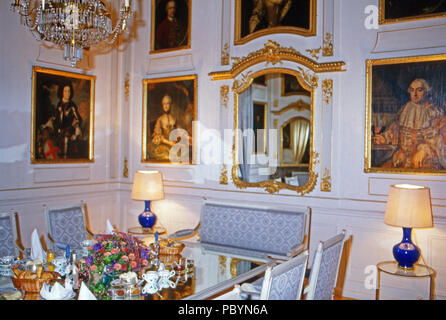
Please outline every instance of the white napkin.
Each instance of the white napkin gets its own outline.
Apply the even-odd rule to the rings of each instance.
[[[46,260],[46,254],[42,247],[38,233],[37,229],[34,229],[31,236],[31,259],[33,260],[40,259],[45,262]]]
[[[40,294],[45,300],[66,300],[70,299],[74,297],[74,292],[71,285],[67,285],[63,286],[57,282],[55,282],[55,283],[52,287],[48,284],[44,283],[41,289]]]
[[[114,232],[114,228],[109,219],[107,219],[106,224],[106,234],[112,234]]]
[[[83,281],[82,283],[79,291],[78,300],[97,300],[96,298],[91,292],[85,284]]]

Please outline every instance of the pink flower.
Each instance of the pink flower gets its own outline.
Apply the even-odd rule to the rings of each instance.
[[[146,266],[149,264],[148,260],[144,259],[143,261],[142,259],[142,263],[145,267]]]
[[[131,260],[130,265],[132,268],[133,269],[134,269],[138,266],[137,265],[136,261],[132,261]]]
[[[117,263],[114,265],[114,269],[117,271],[121,270],[122,266],[121,264]]]
[[[120,250],[117,248],[115,248],[111,250],[111,254],[115,254],[119,253]]]
[[[95,265],[92,265],[90,268],[90,270],[94,272],[95,271],[99,268]]]
[[[124,254],[121,258],[125,261],[128,262],[129,261],[129,257],[125,255]]]
[[[132,253],[130,253],[128,257],[129,257],[130,260],[135,260],[135,255]]]
[[[106,252],[105,254],[104,252],[104,256],[109,257],[107,256],[111,256],[111,253],[110,252]]]
[[[121,267],[121,271],[125,271],[123,272],[127,271],[128,266],[126,265],[128,264],[122,264]]]

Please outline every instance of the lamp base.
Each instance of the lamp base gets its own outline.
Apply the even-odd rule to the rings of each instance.
[[[411,234],[412,228],[403,228],[403,238],[401,242],[397,244],[393,247],[393,254],[396,261],[397,261],[400,268],[408,269],[412,269],[414,265],[418,260],[420,256],[420,252],[417,246],[413,245],[411,238]]]
[[[143,229],[151,229],[155,224],[157,220],[157,216],[151,210],[151,201],[147,200],[149,201],[145,201],[145,211],[138,215],[138,220]]]

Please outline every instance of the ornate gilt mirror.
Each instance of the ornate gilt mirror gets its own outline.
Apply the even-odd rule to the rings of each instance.
[[[211,73],[213,80],[231,80],[234,97],[234,137],[232,153],[233,164],[231,173],[234,185],[239,188],[257,187],[264,188],[272,194],[284,188],[303,194],[311,192],[316,186],[318,175],[315,168],[320,156],[315,147],[315,136],[322,133],[315,132],[316,124],[316,94],[320,96],[322,92],[317,93],[319,85],[318,73],[343,71],[344,62],[335,62],[319,63],[290,47],[286,48],[272,41],[268,41],[264,47],[241,58],[232,58],[234,62],[230,70]]]
[[[314,106],[315,88],[305,81],[302,76],[294,70],[283,68],[272,68],[259,71],[249,77],[245,84],[234,91],[235,106],[234,113],[234,126],[237,130],[235,134],[232,177],[235,184],[239,187],[264,187],[270,192],[275,192],[280,189],[290,189],[302,193],[310,192],[316,184],[317,176],[314,172]]]

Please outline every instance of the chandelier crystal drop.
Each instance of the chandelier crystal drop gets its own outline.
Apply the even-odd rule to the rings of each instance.
[[[37,40],[43,40],[48,41],[63,47],[64,51],[64,59],[71,62],[72,67],[75,67],[77,62],[83,60],[83,49],[99,44],[103,41],[109,44],[113,44],[116,40],[127,28],[128,19],[131,18],[132,12],[129,0],[120,1],[119,14],[119,18],[114,28],[112,23],[111,14],[107,9],[103,1],[96,0],[16,0],[11,5],[11,9],[19,14],[22,18],[22,23],[30,30]]]

